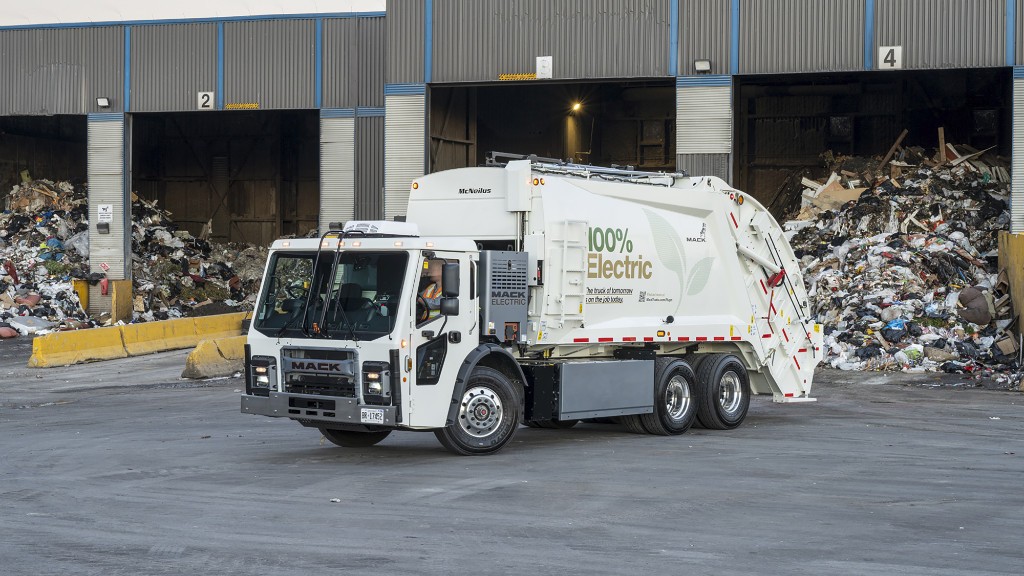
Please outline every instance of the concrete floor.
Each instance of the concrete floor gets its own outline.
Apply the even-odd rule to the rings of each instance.
[[[380,445],[366,449],[339,449],[294,422],[239,414],[240,379],[187,383],[177,379],[183,352],[33,372],[0,359],[0,504],[0,572],[10,575],[317,574],[640,574],[658,570],[668,574],[1020,574],[1024,559],[1020,537],[1024,530],[1024,394],[973,388],[948,377],[818,372],[815,404],[775,405],[758,397],[743,427],[731,432],[693,430],[680,437],[638,436],[614,425],[586,424],[562,431],[521,428],[512,443],[496,456],[472,458],[451,456],[427,433],[394,433]]]

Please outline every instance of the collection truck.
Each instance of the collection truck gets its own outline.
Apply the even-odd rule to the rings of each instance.
[[[447,450],[464,455],[493,454],[509,442],[521,424],[545,428],[569,427],[581,420],[618,422],[637,434],[677,435],[698,424],[711,429],[732,429],[744,422],[752,394],[770,395],[778,403],[809,402],[813,372],[822,356],[822,328],[812,320],[798,262],[775,219],[757,201],[717,178],[605,168],[523,159],[501,165],[453,169],[424,176],[412,182],[406,221],[350,221],[315,238],[274,241],[246,345],[243,413],[290,418],[344,447],[371,446],[398,430],[432,431]]]

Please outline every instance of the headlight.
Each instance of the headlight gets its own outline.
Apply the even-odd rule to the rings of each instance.
[[[270,390],[275,384],[274,382],[276,373],[276,358],[269,356],[254,356],[250,358],[248,370],[249,393],[259,395],[268,395]]]

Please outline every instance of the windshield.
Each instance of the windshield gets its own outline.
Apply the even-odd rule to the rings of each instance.
[[[395,325],[408,259],[408,253],[394,252],[321,252],[318,260],[316,253],[276,253],[272,258],[268,277],[261,295],[253,328],[265,335],[287,337],[315,337],[366,340],[372,340],[390,333]]]

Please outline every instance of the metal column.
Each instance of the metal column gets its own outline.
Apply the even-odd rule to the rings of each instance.
[[[320,199],[319,224],[321,233],[325,232],[330,222],[345,222],[355,218],[355,109],[323,109],[320,114]]]
[[[127,183],[130,178],[130,156],[126,154],[129,119],[124,113],[95,113],[87,116],[87,157],[89,225],[89,250],[90,272],[104,273],[109,281],[131,280],[131,201]],[[101,289],[99,285],[90,287],[90,312],[111,311],[111,288],[106,296],[101,293]]]
[[[385,86],[385,182],[384,215],[387,220],[406,214],[411,182],[424,174],[426,159],[426,103],[425,84],[393,84]]]
[[[676,95],[676,136],[677,168],[696,176],[701,175],[717,176],[728,182],[732,180],[733,122],[732,83],[731,76],[717,75],[678,77]]]

